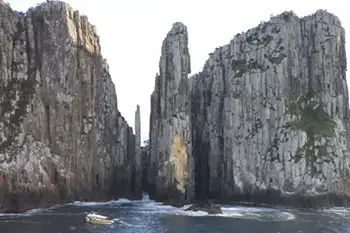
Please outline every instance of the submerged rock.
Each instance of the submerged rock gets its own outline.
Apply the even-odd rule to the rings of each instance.
[[[31,208],[37,208],[70,200],[104,200],[119,197],[141,196],[139,187],[136,194],[131,181],[135,156],[135,138],[133,132],[118,110],[114,85],[109,74],[108,65],[101,55],[99,39],[94,26],[89,23],[86,16],[82,16],[66,4],[59,1],[49,1],[32,8],[25,13],[16,12],[4,3],[0,3],[0,16],[2,23],[0,27],[1,46],[0,51],[0,210],[21,211]]]
[[[350,190],[349,122],[348,91],[346,76],[345,33],[340,21],[335,15],[323,10],[319,10],[313,14],[299,19],[293,12],[285,12],[242,34],[237,34],[229,44],[215,49],[205,64],[203,71],[187,79],[188,70],[186,66],[190,61],[187,45],[187,30],[184,34],[185,25],[181,24],[182,30],[170,31],[163,45],[160,74],[156,79],[156,86],[151,98],[150,151],[148,163],[148,183],[155,185],[154,193],[159,193],[172,182],[186,184],[186,189],[191,195],[185,196],[189,200],[195,196],[202,199],[209,198],[224,200],[237,200],[312,206],[342,204]],[[192,149],[187,155],[194,158],[194,165],[187,160],[171,160],[169,155],[175,138],[174,128],[189,140],[184,140],[181,148]],[[190,174],[194,174],[195,178],[186,183],[180,181],[174,171],[176,166]],[[176,87],[185,87],[181,93]],[[186,112],[188,107],[191,113]]]

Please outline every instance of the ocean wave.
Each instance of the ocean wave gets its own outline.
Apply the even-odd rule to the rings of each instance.
[[[147,214],[159,214],[178,215],[198,217],[226,217],[246,219],[253,219],[261,221],[290,221],[295,219],[295,215],[291,212],[279,210],[271,208],[263,207],[252,207],[230,206],[225,206],[221,207],[222,211],[222,214],[210,214],[206,212],[202,211],[189,211],[185,210],[191,205],[189,205],[179,208],[153,201],[149,201],[140,206],[137,208],[133,209],[133,211],[140,212]]]
[[[324,209],[320,211],[317,212],[327,213],[325,214],[331,214],[339,216],[346,217],[350,218],[350,208],[340,207],[334,207],[332,208]]]
[[[88,202],[74,201],[76,202],[66,204],[66,205],[83,206],[100,206],[113,205],[125,203],[132,203],[133,201],[128,199],[120,198],[122,199],[108,201],[104,202]]]
[[[272,211],[260,210],[254,209],[250,211],[245,208],[243,209],[236,208],[236,211],[228,211],[222,210],[222,214],[208,214],[207,212],[199,211],[187,211],[183,210],[179,211],[175,211],[175,214],[178,215],[194,216],[199,217],[203,216],[220,217],[232,218],[247,219],[252,219],[260,221],[290,221],[295,219],[295,215],[292,213],[280,211]]]
[[[45,211],[44,207],[43,209],[31,209],[26,211],[22,213],[0,213],[0,217],[8,217],[25,216],[31,216]]]

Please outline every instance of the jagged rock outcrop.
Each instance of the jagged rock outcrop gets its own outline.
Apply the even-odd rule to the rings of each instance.
[[[151,97],[150,142],[150,167],[148,170],[148,186],[153,194],[159,199],[164,200],[184,201],[190,199],[194,196],[194,163],[192,155],[191,121],[190,118],[191,111],[190,106],[190,87],[188,75],[191,71],[190,64],[190,55],[188,51],[188,38],[186,26],[181,23],[174,23],[166,38],[163,43],[161,56],[159,66],[160,72],[156,77],[155,89]]]
[[[222,214],[222,211],[220,205],[214,203],[208,200],[207,200],[203,202],[198,202],[193,204],[187,208],[186,207],[186,211],[203,211],[208,213],[209,214]]]
[[[348,91],[346,76],[345,33],[338,18],[322,9],[311,15],[300,18],[292,12],[285,12],[242,34],[237,34],[229,44],[216,49],[210,56],[205,65],[203,71],[190,78],[191,91],[191,122],[183,123],[185,131],[191,125],[192,143],[189,139],[195,161],[195,190],[196,198],[212,198],[226,200],[242,200],[300,205],[318,205],[341,204],[339,197],[349,196],[350,188],[349,124]],[[165,83],[171,82],[171,70],[162,75],[162,84],[157,81],[156,89],[152,96],[151,130],[150,141],[156,141],[162,134],[165,129],[154,120],[166,117],[166,111],[160,111],[155,99],[171,94]],[[160,149],[159,144],[151,144],[150,161],[163,168],[159,160],[162,156],[154,152]],[[171,138],[163,137],[163,145],[171,143]],[[181,70],[182,63],[178,63],[172,70]],[[174,109],[177,105],[167,102],[167,108]],[[188,60],[187,55],[182,55],[182,59]],[[153,180],[154,175],[148,178]]]
[[[25,13],[15,12],[7,5],[0,3],[0,15],[2,23],[0,27],[1,44],[0,49],[0,202],[0,210],[17,211],[45,206],[62,201],[75,200],[109,199],[118,196],[134,196],[131,178],[132,167],[135,159],[135,138],[132,130],[117,109],[117,100],[114,85],[110,77],[106,61],[102,58],[98,37],[93,26],[89,23],[86,16],[82,16],[66,4],[58,1],[49,1],[29,10]]]

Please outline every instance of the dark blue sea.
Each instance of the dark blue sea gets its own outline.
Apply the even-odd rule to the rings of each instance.
[[[22,214],[0,214],[0,233],[138,233],[142,232],[147,233],[341,233],[350,232],[350,209],[340,208],[317,210],[302,210],[279,207],[251,207],[244,205],[232,205],[222,206],[223,214],[213,215],[201,212],[184,211],[186,207],[180,208],[172,207],[150,200],[146,194],[142,201],[132,201],[124,199],[102,203],[92,202],[77,202],[45,209],[31,210]],[[93,225],[85,223],[84,218],[85,214],[92,211],[107,216],[116,221],[111,225]]]

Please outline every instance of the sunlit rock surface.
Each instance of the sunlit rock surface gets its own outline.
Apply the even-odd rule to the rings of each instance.
[[[0,52],[0,210],[15,211],[45,206],[62,201],[73,200],[102,200],[123,196],[130,197],[141,195],[134,193],[131,181],[135,156],[135,138],[132,131],[118,110],[114,85],[109,74],[108,65],[102,57],[98,36],[86,16],[82,16],[60,0],[43,3],[25,13],[16,12],[4,3],[0,3],[0,15],[1,19],[0,34],[1,41]]]

